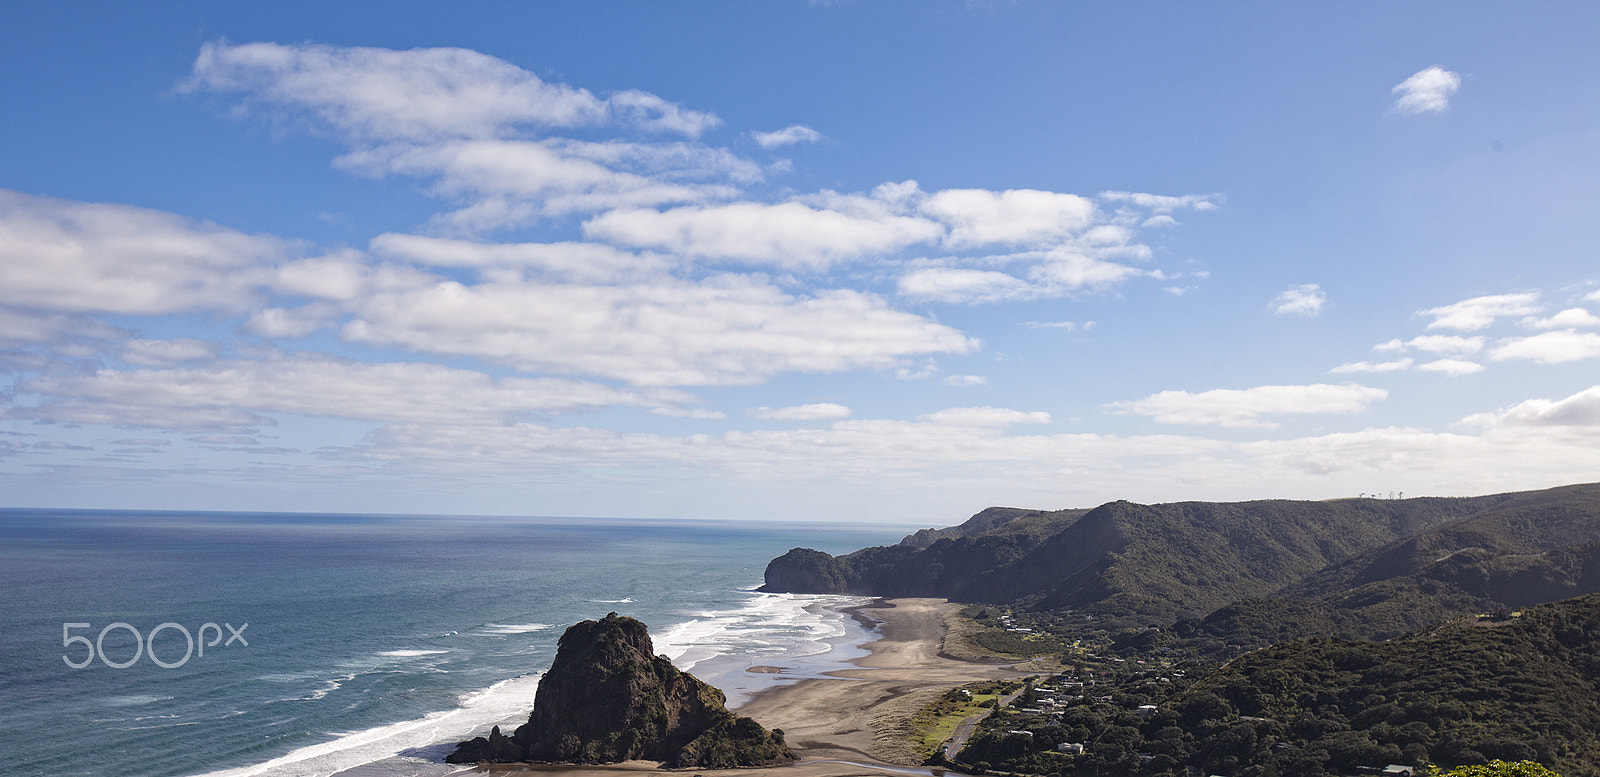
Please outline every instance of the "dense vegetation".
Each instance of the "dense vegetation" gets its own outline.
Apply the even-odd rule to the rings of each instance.
[[[1600,773],[1600,594],[1535,607],[1506,620],[1467,619],[1386,643],[1319,638],[1292,641],[1244,656],[1202,677],[1176,666],[1127,672],[1068,688],[1088,678],[1073,674],[1042,703],[1038,695],[1018,700],[1006,714],[993,717],[958,757],[959,765],[978,770],[1079,774],[1102,770],[1114,773],[1176,774],[1193,765],[1209,775],[1336,775],[1389,764],[1466,766],[1494,759],[1538,761],[1570,777]],[[1083,743],[1083,754],[1059,753],[1061,743]]]

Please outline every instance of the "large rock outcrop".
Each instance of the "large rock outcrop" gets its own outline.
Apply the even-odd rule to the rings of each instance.
[[[768,765],[796,760],[778,731],[769,732],[750,718],[738,717],[726,709],[723,692],[674,667],[668,658],[656,656],[644,623],[612,612],[600,621],[584,621],[569,628],[560,640],[557,655],[539,684],[529,721],[508,737],[495,728],[489,736],[462,742],[446,760],[451,763],[502,762],[547,762],[595,764],[637,760],[661,761],[667,768],[721,768]]]

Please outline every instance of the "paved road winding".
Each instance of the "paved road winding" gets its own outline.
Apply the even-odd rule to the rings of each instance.
[[[944,745],[943,752],[945,758],[953,762],[956,756],[965,745],[979,723],[997,710],[1005,707],[1012,703],[1023,692],[1020,690],[999,698],[995,707],[965,719],[958,725],[949,741]]]

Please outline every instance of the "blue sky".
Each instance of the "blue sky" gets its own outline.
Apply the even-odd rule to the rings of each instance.
[[[1591,4],[772,3],[687,4],[39,4],[8,8],[0,38],[0,408],[0,501],[8,505],[851,520],[947,525],[989,504],[1056,508],[1105,502],[1476,494],[1593,481],[1600,458],[1600,9]]]

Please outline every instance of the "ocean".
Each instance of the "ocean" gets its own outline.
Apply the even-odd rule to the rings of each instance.
[[[755,691],[794,678],[744,671],[753,665],[778,664],[819,672],[855,656],[870,633],[838,608],[864,599],[755,593],[767,560],[799,545],[835,553],[898,541],[907,527],[744,522],[0,509],[0,770],[0,774],[251,777],[418,777],[453,773],[441,760],[459,740],[525,721],[539,679],[565,626],[614,611],[646,622],[659,653],[725,691],[735,706]]]

